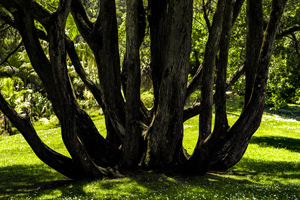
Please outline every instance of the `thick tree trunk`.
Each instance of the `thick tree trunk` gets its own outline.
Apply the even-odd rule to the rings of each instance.
[[[87,153],[87,149],[85,149],[82,143],[78,140],[77,136],[82,136],[82,132],[86,131],[85,125],[89,125],[89,135],[92,135],[91,139],[97,138],[105,152],[110,151],[110,145],[107,146],[107,142],[99,134],[93,123],[84,124],[89,120],[89,116],[84,113],[86,112],[76,112],[77,105],[67,73],[65,61],[65,54],[64,23],[62,27],[54,27],[57,26],[62,25],[63,21],[59,25],[54,23],[48,26],[48,37],[50,45],[50,61],[46,58],[38,40],[37,34],[33,25],[33,21],[29,15],[23,15],[20,10],[20,13],[16,13],[15,19],[19,21],[18,25],[26,47],[29,57],[34,68],[43,82],[49,97],[51,101],[55,112],[62,123],[62,131],[64,142],[72,157],[73,165],[80,169],[77,173],[82,177],[101,177],[105,174],[109,173],[107,170],[94,165],[93,162],[87,162],[92,158]],[[110,158],[119,155],[118,151],[114,150],[113,152],[110,152]],[[90,145],[86,144],[90,140],[85,140],[85,146],[89,147]],[[110,159],[108,163],[112,162],[115,159]],[[59,20],[52,20],[55,22],[59,22]],[[115,160],[114,163],[118,163]]]
[[[98,69],[101,89],[103,92],[103,100],[105,108],[105,115],[108,115],[115,132],[121,140],[124,140],[125,134],[125,103],[121,93],[121,82],[120,63],[118,45],[118,34],[116,17],[115,2],[110,0],[104,0],[100,2],[100,13],[95,23],[91,22],[88,17],[80,1],[78,0],[74,0],[72,3],[72,15],[82,36],[88,43],[94,53]]]
[[[183,111],[186,93],[186,87],[189,65],[189,58],[191,42],[192,12],[193,0],[183,1],[159,1],[153,0],[148,2],[151,10],[150,28],[151,34],[151,60],[152,66],[155,98],[156,106],[154,110],[154,117],[148,130],[145,135],[147,142],[147,151],[143,160],[143,164],[148,167],[157,168],[166,168],[171,165],[177,165],[182,157],[183,121]]]
[[[226,131],[222,134],[214,132],[205,140],[199,145],[199,141],[193,154],[188,163],[188,171],[202,174],[209,170],[225,170],[236,164],[242,157],[250,141],[251,137],[260,125],[261,119],[263,113],[265,92],[267,81],[269,64],[275,38],[279,23],[284,7],[286,0],[281,1],[274,1],[269,23],[266,31],[262,48],[259,58],[257,62],[258,66],[257,74],[251,99],[248,105],[237,121],[227,134]]]

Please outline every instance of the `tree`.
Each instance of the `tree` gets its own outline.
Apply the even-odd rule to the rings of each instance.
[[[299,103],[300,97],[300,86],[298,81],[299,77],[300,58],[299,47],[299,42],[300,37],[299,32],[300,28],[299,24],[300,20],[300,2],[292,1],[288,2],[286,7],[289,11],[283,14],[282,21],[282,27],[279,33],[276,38],[275,46],[273,56],[270,67],[270,71],[267,90],[266,95],[267,96],[266,103],[270,106],[275,107],[275,109],[286,106],[288,102],[289,103]]]
[[[166,0],[148,0],[147,15],[142,0],[126,1],[126,50],[121,68],[118,41],[118,33],[115,0],[100,0],[96,19],[91,20],[82,0],[61,0],[49,9],[34,0],[1,0],[0,20],[19,31],[32,65],[42,82],[53,106],[54,111],[61,123],[61,130],[63,141],[71,156],[70,158],[53,151],[40,140],[30,121],[13,110],[0,94],[0,108],[3,112],[20,131],[38,157],[45,163],[59,172],[73,179],[88,178],[100,178],[104,176],[119,176],[118,170],[133,170],[139,167],[149,169],[168,170],[180,173],[204,174],[210,170],[225,170],[236,164],[242,157],[252,136],[259,126],[263,111],[269,64],[280,20],[287,0],[272,0],[272,8],[266,28],[261,21],[263,6],[262,1],[247,1],[247,44],[246,67],[237,71],[232,77],[226,80],[229,45],[232,28],[245,0],[219,0],[211,10],[215,12],[213,18],[206,20],[209,31],[202,62],[192,80],[188,83],[190,59],[193,7],[193,0],[180,1]],[[90,118],[77,102],[68,73],[66,60],[69,57],[76,71],[86,86],[92,93],[104,111],[107,131],[107,139],[101,136]],[[151,66],[154,94],[154,107],[149,111],[142,103],[140,97],[140,60],[139,49],[145,37],[146,19],[149,23],[151,46]],[[74,46],[74,42],[65,35],[66,20],[70,12],[81,35],[92,51],[97,65],[100,88],[86,75]],[[246,90],[246,99],[243,111],[236,123],[230,128],[227,121],[225,92],[242,73],[243,69],[246,71],[246,79],[251,81]],[[199,114],[199,136],[197,144],[192,155],[188,155],[182,145],[184,121]],[[201,85],[201,100],[192,107],[184,109],[185,99]],[[49,46],[49,58],[45,55],[40,40],[48,41]],[[215,103],[215,127],[212,132],[212,116]],[[207,4],[212,1],[202,1]]]

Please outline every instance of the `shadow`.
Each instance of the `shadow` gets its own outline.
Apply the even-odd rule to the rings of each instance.
[[[250,143],[260,145],[258,146],[265,147],[269,147],[280,148],[288,150],[295,152],[300,152],[300,139],[289,138],[285,137],[275,136],[261,137],[252,136]]]
[[[256,180],[257,182],[262,177],[266,178],[267,176],[270,181],[276,182],[276,180],[280,179],[293,180],[300,179],[300,162],[296,162],[274,161],[258,161],[251,159],[243,158],[239,163],[230,170],[232,174],[240,176],[249,176]]]
[[[62,175],[52,170],[45,165],[12,165],[14,166],[0,167],[0,199],[4,198],[8,198],[14,196],[23,196],[32,193],[36,193],[41,190],[52,189],[69,185],[75,181],[67,179]],[[54,180],[58,178],[60,180]]]
[[[134,173],[127,173],[125,178],[88,181],[57,180],[45,181],[44,170],[41,170],[37,173],[42,176],[42,179],[36,176],[27,177],[28,174],[18,179],[14,176],[12,180],[6,179],[5,182],[10,184],[13,180],[16,184],[11,189],[3,186],[2,175],[9,175],[6,171],[19,168],[23,170],[31,166],[17,166],[0,169],[0,188],[0,200],[2,192],[6,192],[3,199],[95,199],[178,199],[295,199],[300,196],[299,185],[288,182],[280,182],[279,179],[300,179],[299,167],[297,163],[289,162],[259,162],[249,159],[244,159],[240,162],[238,167],[228,172],[213,172],[209,173],[204,176],[191,176],[177,175],[160,172],[150,171],[145,171]],[[39,170],[40,166],[34,166],[34,169]]]
[[[277,110],[271,108],[266,105],[264,111],[266,113],[273,115],[278,115],[283,118],[286,119],[292,119],[298,121],[300,121],[300,107],[296,105],[292,104],[293,105],[289,105],[283,108],[281,108]]]

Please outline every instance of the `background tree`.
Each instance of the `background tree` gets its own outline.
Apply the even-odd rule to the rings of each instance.
[[[193,45],[194,58],[203,55],[201,59],[196,59],[197,68],[192,79],[188,82],[192,41],[193,8],[199,7],[199,1],[149,0],[145,10],[144,0],[126,1],[126,48],[123,55],[119,53],[119,40],[116,2],[109,0],[93,1],[71,0],[49,1],[1,0],[0,18],[3,24],[8,24],[18,31],[21,36],[32,66],[38,75],[44,86],[54,111],[61,123],[61,132],[64,143],[71,157],[67,157],[52,150],[40,140],[29,119],[19,115],[0,94],[0,108],[11,121],[20,131],[38,157],[52,168],[73,179],[88,178],[100,178],[104,176],[119,176],[118,170],[128,169],[133,170],[139,167],[149,169],[168,170],[181,173],[203,174],[211,170],[225,170],[236,164],[242,157],[252,136],[260,124],[264,106],[269,65],[282,14],[287,0],[272,0],[271,10],[265,13],[263,1],[225,0],[201,2],[203,18],[205,22],[206,30],[203,34],[205,39],[201,45]],[[101,136],[90,118],[77,101],[67,60],[100,105],[105,115],[107,134],[106,139]],[[247,11],[243,19],[247,22],[246,33],[245,56],[240,63],[245,63],[246,67],[239,68],[228,80],[228,62],[231,33],[244,4]],[[148,23],[150,31],[150,65],[153,84],[154,106],[150,111],[143,104],[140,97],[140,72],[141,58],[140,49],[145,39],[145,30]],[[246,70],[246,96],[243,111],[236,123],[230,128],[227,121],[225,92],[241,75]],[[65,33],[73,31],[66,24],[70,16],[70,12],[80,34],[80,40],[87,44],[97,67],[99,84],[95,83],[87,74],[75,46],[77,38]],[[182,144],[184,121],[199,114],[199,138],[192,155],[188,155]],[[186,99],[200,86],[201,98],[199,102],[188,108],[184,108]],[[214,103],[216,120],[212,130],[212,119]],[[47,50],[42,46],[44,41],[47,45]]]

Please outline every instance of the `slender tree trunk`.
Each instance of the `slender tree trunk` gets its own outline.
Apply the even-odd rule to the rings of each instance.
[[[199,119],[199,136],[197,144],[192,156],[191,157],[188,162],[188,166],[192,166],[190,167],[191,172],[196,170],[200,173],[205,173],[207,170],[210,157],[208,152],[202,148],[203,144],[211,133],[212,117],[213,96],[214,72],[215,62],[217,54],[219,47],[219,43],[222,30],[223,19],[226,0],[219,0],[217,6],[209,36],[205,51],[204,59],[203,64],[203,75],[201,89],[201,103]]]
[[[140,88],[140,60],[139,56],[138,25],[138,7],[139,1],[137,0],[126,1],[127,6],[126,29],[126,54],[128,77],[127,81],[126,98],[126,123],[125,140],[123,144],[123,159],[121,165],[126,168],[134,168],[138,166],[139,160],[139,153],[141,133],[139,126]]]
[[[224,13],[223,21],[223,25],[221,37],[220,42],[220,48],[219,57],[217,61],[216,70],[217,77],[216,84],[216,91],[214,96],[215,106],[215,124],[214,133],[219,134],[226,133],[228,128],[228,124],[226,108],[226,80],[228,60],[228,55],[230,42],[232,26],[233,16],[233,12],[234,0],[227,0]]]
[[[254,87],[250,101],[248,105],[241,115],[238,120],[233,126],[227,134],[221,138],[212,137],[212,141],[217,144],[218,150],[215,150],[214,158],[210,166],[210,170],[225,170],[233,166],[241,159],[244,154],[252,136],[258,128],[260,124],[264,108],[265,94],[268,76],[268,72],[271,55],[272,55],[273,47],[279,25],[280,20],[287,0],[275,0],[272,4],[272,9],[268,25],[264,34],[264,38],[261,49],[259,57],[257,62],[258,66],[257,75],[255,80]]]
[[[245,100],[244,107],[246,107],[251,97],[253,89],[256,76],[257,69],[258,67],[258,63],[257,63],[260,52],[262,42],[263,38],[263,24],[264,22],[263,15],[262,0],[258,0],[254,1],[250,0],[247,0],[247,27],[246,50],[246,64],[245,62],[246,69],[246,87]]]

